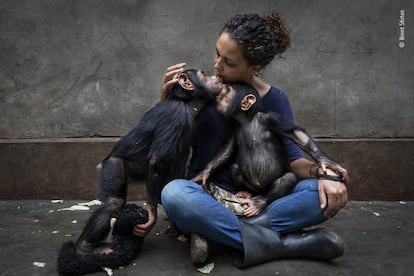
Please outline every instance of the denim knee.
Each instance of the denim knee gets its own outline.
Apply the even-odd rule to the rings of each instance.
[[[271,222],[271,226],[273,230],[284,233],[296,231],[311,226],[324,222],[326,219],[323,215],[323,211],[320,207],[318,188],[318,183],[317,179],[305,179],[298,182],[292,193],[273,202],[268,207],[269,221]]]
[[[293,193],[307,190],[318,190],[318,181],[316,178],[313,178],[309,179],[304,179],[298,182],[294,188],[293,191]]]
[[[182,187],[182,182],[185,180],[181,179],[175,179],[168,183],[163,189],[161,193],[161,201],[163,205],[169,203],[171,199],[172,200],[177,201],[175,200],[180,200],[180,197],[183,196]]]

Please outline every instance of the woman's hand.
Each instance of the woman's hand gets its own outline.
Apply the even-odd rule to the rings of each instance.
[[[344,183],[337,181],[330,180],[326,179],[318,179],[318,189],[319,193],[320,205],[321,209],[325,209],[324,212],[324,216],[328,218],[332,217],[335,214],[342,208],[345,206],[348,200],[347,188],[345,184],[349,182],[346,170],[344,169],[342,177],[344,181]],[[322,171],[313,170],[317,168],[313,162],[304,158],[299,158],[292,162],[291,163],[291,170],[298,176],[305,179],[308,178],[312,178],[316,177],[318,173],[325,173],[331,175],[339,175],[334,171],[328,167],[330,166],[318,168]]]
[[[325,209],[324,214],[325,218],[329,218],[336,214],[339,210],[345,206],[348,200],[347,188],[345,184],[341,182],[324,179],[319,179],[318,182],[319,200],[320,198],[321,209]],[[327,174],[332,175],[337,175],[332,171],[327,168]]]
[[[163,79],[161,87],[159,102],[165,99],[168,95],[168,93],[171,88],[178,80],[177,75],[183,71],[186,64],[187,63],[179,63],[172,66],[168,67],[164,76]]]

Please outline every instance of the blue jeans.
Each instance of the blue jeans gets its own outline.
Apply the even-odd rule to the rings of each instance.
[[[240,233],[239,219],[231,212],[209,194],[203,190],[201,186],[191,181],[183,179],[178,179],[172,181],[166,185],[162,192],[161,198],[162,204],[167,215],[177,226],[182,232],[188,234],[193,232],[198,233],[209,239],[218,243],[223,244],[237,250],[243,250],[243,245]],[[292,193],[271,203],[267,208],[270,225],[273,230],[283,233],[294,232],[306,227],[318,224],[323,222],[327,219],[323,215],[323,211],[320,207],[320,204],[316,179],[308,179],[298,182]]]

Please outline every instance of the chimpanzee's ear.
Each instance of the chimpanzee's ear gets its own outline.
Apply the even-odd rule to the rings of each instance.
[[[246,111],[250,109],[252,105],[256,102],[256,96],[252,94],[249,94],[245,96],[241,102],[241,107],[240,107],[242,111]]]
[[[184,88],[186,90],[193,90],[195,89],[193,84],[187,76],[186,74],[182,73],[178,75],[178,82],[182,88]]]

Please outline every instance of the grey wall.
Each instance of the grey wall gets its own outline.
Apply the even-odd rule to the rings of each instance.
[[[414,129],[414,68],[413,64],[414,46],[414,1],[366,0],[274,1],[220,0],[134,1],[130,0],[106,1],[0,0],[0,140],[0,152],[6,152],[6,147],[22,143],[21,138],[29,138],[30,143],[47,143],[48,139],[76,137],[117,137],[126,133],[155,101],[158,96],[161,79],[167,66],[184,61],[191,67],[200,67],[211,74],[217,34],[224,22],[235,13],[263,13],[276,6],[280,10],[291,32],[292,44],[282,59],[275,60],[262,74],[265,79],[285,90],[291,101],[297,123],[305,127],[313,136],[326,138],[331,141],[374,143],[380,141],[404,141],[406,155],[400,162],[412,162]],[[15,174],[0,166],[3,176],[0,186],[4,186],[3,192],[7,192],[12,184],[20,181]],[[345,156],[343,162],[358,175],[363,175],[374,163],[352,168],[353,161],[358,156]],[[405,27],[404,48],[399,48],[400,10],[404,10]],[[398,170],[398,164],[393,164],[396,178],[407,172]],[[7,148],[8,158],[19,158]],[[409,189],[407,181],[400,194]],[[17,174],[29,169],[22,166]],[[46,176],[39,181],[48,182]],[[382,186],[382,182],[369,184]]]

